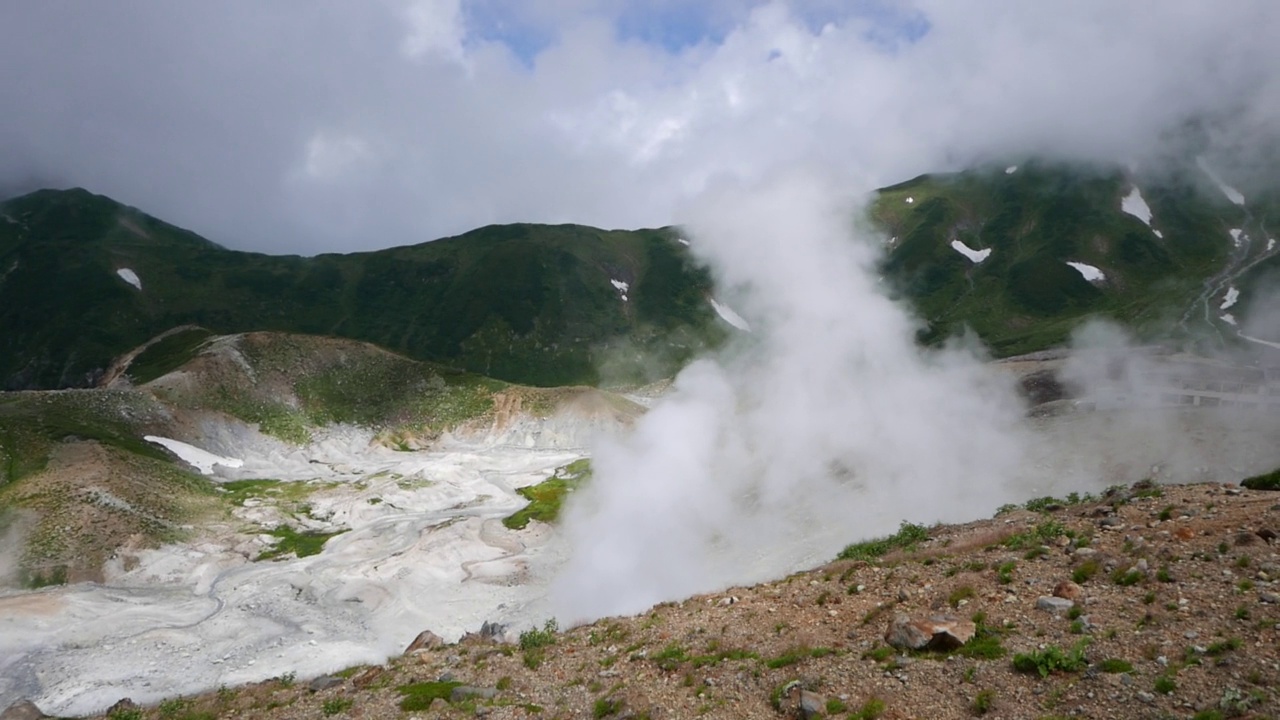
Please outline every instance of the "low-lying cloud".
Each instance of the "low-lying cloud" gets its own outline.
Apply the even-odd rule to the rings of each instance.
[[[680,14],[670,0],[542,0],[505,4],[492,0],[387,0],[373,3],[9,3],[0,8],[0,89],[12,100],[0,120],[0,187],[26,187],[31,180],[89,187],[237,248],[308,253],[372,248],[427,240],[497,221],[577,222],[610,227],[659,226],[677,220],[677,209],[722,177],[755,183],[794,163],[822,163],[863,185],[882,184],[987,158],[1043,153],[1059,157],[1126,161],[1187,149],[1216,152],[1215,166],[1261,167],[1274,152],[1280,92],[1280,5],[1266,0],[1211,4],[1190,0],[1120,4],[1106,0],[995,4],[926,0],[892,3],[818,0],[715,2],[703,15],[704,28],[668,20],[667,33],[688,33],[680,42],[634,29]]]
[[[754,331],[722,356],[697,361],[678,376],[673,391],[653,408],[628,436],[603,443],[594,451],[595,478],[569,508],[564,528],[574,552],[556,587],[557,613],[571,619],[642,610],[653,603],[728,584],[754,581],[829,558],[850,540],[892,531],[902,519],[921,522],[972,517],[1027,489],[1010,486],[1022,461],[1025,431],[1019,424],[1024,410],[1009,375],[998,374],[968,348],[921,351],[914,342],[915,321],[882,293],[875,271],[880,238],[850,236],[848,193],[819,173],[795,171],[753,186],[725,183],[689,207],[686,224],[696,252],[712,264],[732,306],[748,318]]]

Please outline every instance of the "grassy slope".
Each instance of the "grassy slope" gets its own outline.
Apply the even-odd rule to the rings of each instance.
[[[923,339],[936,342],[969,325],[1001,356],[1044,348],[1063,341],[1084,315],[1101,314],[1117,318],[1150,335],[1167,332],[1171,322],[1197,293],[1204,279],[1222,267],[1231,248],[1227,228],[1243,224],[1243,212],[1206,192],[1193,177],[1136,180],[1164,238],[1157,238],[1145,224],[1120,210],[1120,199],[1128,192],[1131,180],[1118,171],[1029,163],[1012,175],[992,168],[945,176],[923,176],[881,191],[871,210],[873,220],[897,239],[885,262],[885,270],[927,323]],[[1102,268],[1108,282],[1096,287],[1064,264],[1069,259]],[[975,266],[948,245],[955,238],[972,248],[993,250],[988,260]]]
[[[668,372],[702,343],[717,341],[719,331],[704,297],[710,285],[708,275],[690,264],[684,249],[667,230],[605,231],[579,226],[493,225],[453,238],[372,252],[302,258],[230,251],[101,196],[75,190],[38,192],[0,204],[0,246],[0,380],[9,387],[62,387],[89,383],[113,357],[170,328],[193,323],[217,333],[270,330],[336,335],[371,342],[414,358],[438,361],[507,380],[538,385],[594,383],[598,364],[613,344],[641,348],[657,359],[657,372]],[[141,277],[142,292],[122,281],[114,271],[127,266]],[[629,302],[623,303],[611,279],[630,283]],[[693,328],[676,342],[685,346],[671,348],[673,330]],[[641,363],[626,369],[640,378]]]

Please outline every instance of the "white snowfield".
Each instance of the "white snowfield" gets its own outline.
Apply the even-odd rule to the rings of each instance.
[[[1203,157],[1197,157],[1197,163],[1200,168],[1220,190],[1227,197],[1229,201],[1237,205],[1243,206],[1245,203],[1245,198],[1242,193],[1227,184],[1215,173],[1209,168]]]
[[[1151,227],[1152,214],[1150,208],[1141,194],[1140,190],[1135,185],[1127,195],[1122,198],[1121,207],[1122,211],[1135,217],[1141,221],[1149,227]]]
[[[143,438],[149,442],[164,446],[185,462],[195,467],[204,475],[212,475],[215,464],[231,468],[241,468],[244,464],[242,460],[235,458],[224,457],[183,442],[158,436],[148,435]]]
[[[611,279],[611,284],[619,291],[621,299],[625,303],[628,299],[629,283],[621,281],[615,279]]]
[[[1223,313],[1220,317],[1221,320],[1233,326],[1237,326],[1237,322],[1232,313]]]
[[[1266,251],[1269,252],[1273,250],[1277,241],[1273,238],[1269,238],[1267,244]]]
[[[129,284],[133,286],[140,291],[142,290],[142,285],[139,277],[131,268],[121,268],[116,270],[116,273],[119,277]]]
[[[682,237],[681,238],[677,238],[677,241],[681,244],[685,246],[690,246],[690,242],[686,239]]]
[[[1078,271],[1088,282],[1099,282],[1105,280],[1105,274],[1099,268],[1083,263],[1067,261],[1066,264]]]
[[[1018,165],[1013,165],[1006,168],[1004,172],[1010,175],[1015,173],[1018,169]]]
[[[907,197],[904,201],[908,204],[913,204],[914,202],[914,198],[912,197]]]
[[[1232,240],[1234,247],[1240,247],[1242,242],[1242,238],[1248,238],[1244,234],[1242,228],[1236,228],[1228,230]]]
[[[745,319],[729,307],[711,298],[710,303],[717,314],[724,320],[734,327],[747,332],[751,332],[751,328]]]
[[[950,246],[962,255],[974,263],[977,264],[982,262],[990,256],[992,249],[988,248],[977,250],[969,247],[959,239],[951,240]]]
[[[1228,288],[1228,290],[1219,309],[1226,310],[1234,306],[1238,299],[1239,295],[1238,289],[1233,286]]]

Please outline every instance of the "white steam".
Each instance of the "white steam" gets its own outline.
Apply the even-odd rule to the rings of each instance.
[[[673,391],[656,405],[627,437],[606,441],[595,452],[595,480],[566,510],[564,529],[573,553],[552,591],[558,618],[572,620],[639,611],[657,602],[738,583],[754,582],[830,558],[847,542],[892,531],[902,519],[920,522],[961,519],[988,513],[1006,496],[1022,457],[1021,405],[1008,381],[964,350],[922,352],[914,342],[915,321],[879,291],[874,267],[880,242],[851,236],[849,195],[812,176],[798,172],[753,189],[723,187],[708,193],[691,211],[686,226],[697,240],[692,246],[712,267],[754,329],[734,354],[696,362],[678,376]]]

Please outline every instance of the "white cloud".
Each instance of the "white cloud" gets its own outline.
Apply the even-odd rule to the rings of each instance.
[[[1227,159],[1257,158],[1257,138],[1274,139],[1280,92],[1274,67],[1280,66],[1280,4],[1249,0],[1214,6],[1186,0],[1143,6],[1091,0],[974,6],[940,0],[918,0],[883,18],[823,0],[713,4],[715,35],[671,49],[621,33],[622,14],[676,7],[666,0],[644,4],[591,0],[535,0],[492,11],[509,24],[496,29],[459,0],[386,0],[376,3],[289,6],[238,1],[214,7],[141,3],[120,8],[7,4],[0,11],[0,90],[20,98],[0,119],[0,153],[8,159],[0,187],[34,176],[55,184],[87,186],[234,246],[311,252],[420,241],[496,221],[573,221],[620,228],[671,223],[680,204],[723,176],[753,181],[800,162],[831,167],[851,190],[973,161],[1047,151],[1072,157],[1126,159],[1155,154],[1161,137],[1193,116],[1209,120],[1209,135]],[[903,18],[922,18],[929,30],[913,44],[894,35]],[[521,31],[546,36],[535,55],[517,48]],[[1222,176],[1240,184],[1223,158],[1209,158]]]

